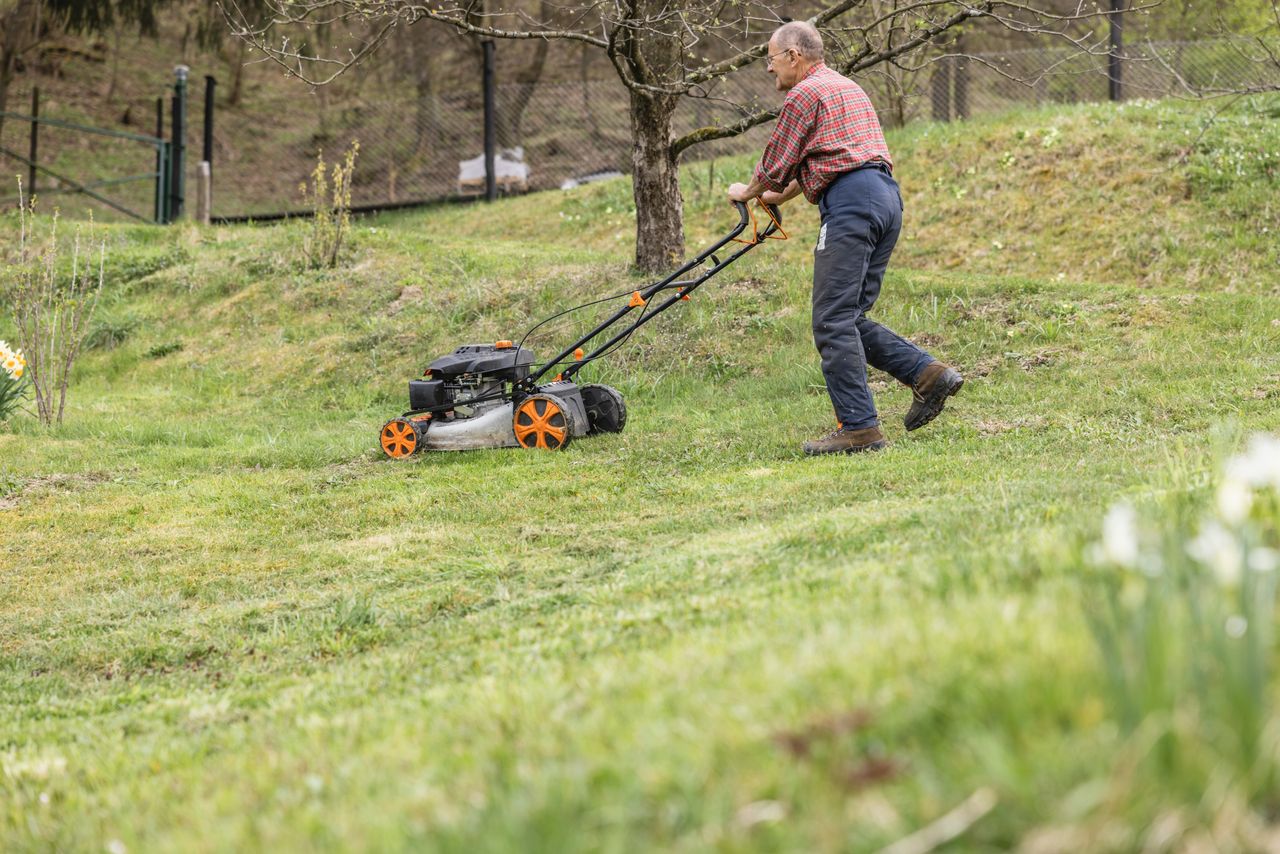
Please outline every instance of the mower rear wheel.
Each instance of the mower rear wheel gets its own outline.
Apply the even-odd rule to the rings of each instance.
[[[543,394],[534,394],[524,399],[516,406],[513,418],[513,428],[516,439],[522,447],[531,449],[535,448],[557,450],[568,446],[572,438],[574,424],[570,414],[554,396]]]
[[[580,388],[589,423],[588,434],[609,433],[619,433],[623,431],[627,418],[627,410],[621,393],[612,387],[601,384],[586,384]]]
[[[382,449],[387,456],[396,459],[402,459],[411,456],[421,448],[421,430],[417,424],[405,418],[397,418],[389,421],[384,425],[380,434],[380,442]]]

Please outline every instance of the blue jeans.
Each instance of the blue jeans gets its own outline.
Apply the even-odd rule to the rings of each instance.
[[[880,424],[865,371],[868,363],[910,386],[934,358],[896,333],[866,317],[880,293],[883,277],[901,228],[902,203],[898,185],[886,168],[866,167],[842,174],[830,184],[818,201],[822,224],[815,252],[812,327],[826,385],[838,420],[847,429],[860,429]]]

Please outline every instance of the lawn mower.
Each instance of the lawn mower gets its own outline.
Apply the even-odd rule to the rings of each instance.
[[[584,366],[617,350],[637,329],[683,299],[724,268],[766,239],[786,239],[777,207],[756,202],[769,218],[763,228],[758,227],[754,211],[743,203],[736,203],[740,220],[731,232],[667,277],[638,290],[627,291],[585,303],[550,316],[529,329],[519,341],[501,340],[491,344],[466,344],[430,363],[422,378],[409,381],[409,410],[385,423],[380,434],[380,447],[389,458],[403,459],[425,450],[466,450],[510,447],[563,449],[575,438],[598,433],[622,432],[628,413],[621,393],[603,384],[577,384],[573,379]],[[522,346],[529,335],[544,324],[582,308],[621,299],[628,301],[604,321],[547,362],[537,363],[534,353]],[[744,244],[720,260],[715,253],[731,243]],[[739,236],[751,225],[751,238]]]

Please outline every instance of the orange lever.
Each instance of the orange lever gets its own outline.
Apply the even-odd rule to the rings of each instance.
[[[785,240],[789,237],[783,229],[780,221],[763,201],[761,197],[755,197],[756,205],[765,211],[776,231],[779,236],[767,235],[762,239],[772,239]],[[757,222],[754,208],[748,206],[749,216],[752,228],[752,238],[748,240],[735,237],[732,241],[750,245],[754,245],[762,242]]]

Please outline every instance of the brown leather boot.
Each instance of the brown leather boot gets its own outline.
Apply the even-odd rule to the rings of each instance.
[[[818,439],[804,443],[803,450],[806,455],[819,455],[837,453],[853,453],[877,450],[885,447],[887,443],[877,426],[853,430],[839,428]]]
[[[914,401],[904,417],[904,424],[907,430],[911,431],[926,425],[940,414],[948,397],[956,394],[960,391],[964,381],[960,373],[953,368],[940,362],[936,361],[926,367],[912,387]]]

